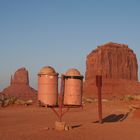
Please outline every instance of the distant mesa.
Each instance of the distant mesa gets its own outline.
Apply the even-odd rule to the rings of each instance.
[[[103,79],[103,96],[116,96],[128,94],[140,94],[140,84],[138,81],[138,67],[136,55],[133,51],[133,50],[128,47],[129,46],[125,44],[121,44],[110,42],[109,43],[99,46],[89,54],[88,54],[86,62],[86,66],[85,81],[84,90],[86,95],[95,96],[97,96],[97,89],[95,83],[96,74],[97,75],[102,75]]]
[[[11,75],[11,79],[10,86],[9,86],[2,91],[2,93],[4,93],[6,95],[10,96],[14,96],[20,99],[26,99],[24,100],[28,99],[26,100],[31,99],[36,99],[37,97],[37,91],[31,87],[30,88],[29,81],[28,71],[23,67],[23,68],[18,69],[12,77]]]

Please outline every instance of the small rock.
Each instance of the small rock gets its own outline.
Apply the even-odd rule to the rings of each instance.
[[[88,103],[93,103],[94,101],[94,99],[90,98],[83,98],[82,101],[83,104]]]
[[[69,131],[69,127],[67,126],[65,126],[65,131]]]
[[[15,104],[21,105],[25,105],[25,101],[17,99],[15,102]]]
[[[44,130],[48,131],[50,128],[49,127],[45,127]]]
[[[102,99],[102,102],[108,102],[110,100],[104,99]]]
[[[65,132],[66,131],[72,130],[72,127],[71,126],[67,126],[66,124],[65,128]]]
[[[55,124],[55,130],[62,131],[64,131],[66,126],[66,124],[67,123],[63,122],[56,121]]]
[[[32,105],[33,101],[34,100],[28,100],[24,103],[27,105]]]

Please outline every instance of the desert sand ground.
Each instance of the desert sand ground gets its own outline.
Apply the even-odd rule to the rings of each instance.
[[[129,106],[134,105],[139,108],[140,101],[119,101],[113,100],[115,101],[103,101],[103,116],[104,120],[103,124],[97,123],[98,117],[97,102],[90,103],[86,103],[83,108],[75,108],[71,109],[64,115],[63,120],[74,129],[67,131],[61,131],[61,132],[54,130],[54,124],[58,119],[52,110],[48,108],[39,107],[35,104],[30,106],[15,105],[3,108],[0,108],[0,140],[58,140],[114,140],[140,140],[140,109],[132,110],[132,112]]]

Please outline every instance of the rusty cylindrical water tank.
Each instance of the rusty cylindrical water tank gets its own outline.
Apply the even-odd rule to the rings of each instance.
[[[82,103],[82,95],[83,81],[83,77],[77,69],[69,69],[66,73],[66,75],[64,77],[65,81],[64,94],[64,105],[81,105]]]
[[[57,104],[58,96],[58,73],[55,72],[54,68],[53,68],[50,66],[46,66],[42,68],[38,74],[38,100],[45,105],[52,106],[56,105]]]

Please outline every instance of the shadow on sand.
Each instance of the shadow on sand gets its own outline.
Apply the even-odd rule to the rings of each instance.
[[[125,114],[118,114],[120,115],[112,114],[110,115],[104,118],[103,117],[102,123],[108,122],[109,123],[114,122],[123,121],[128,117],[129,113],[129,112]],[[93,122],[95,123],[99,123],[99,121],[95,121],[97,122]]]
[[[73,129],[78,128],[82,126],[80,123],[79,125],[75,125],[71,126],[72,128]]]

